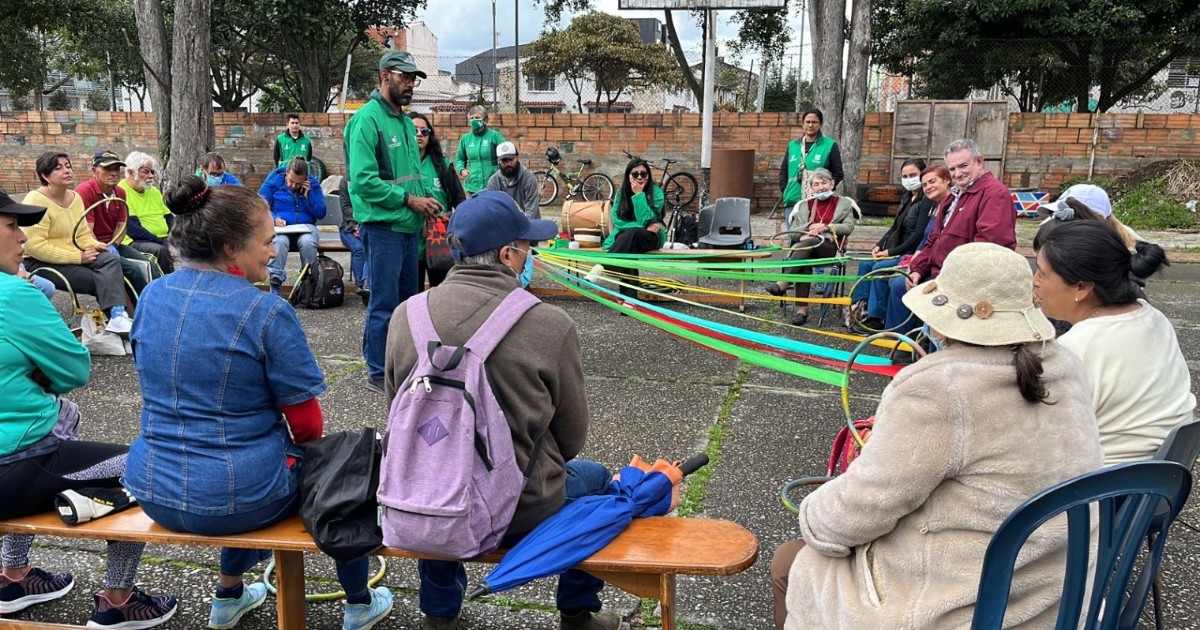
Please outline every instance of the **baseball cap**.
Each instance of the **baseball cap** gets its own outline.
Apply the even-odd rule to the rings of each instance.
[[[94,153],[92,167],[106,167],[114,165],[125,166],[125,164],[117,154],[107,149],[103,149]]]
[[[392,50],[385,53],[381,58],[379,64],[379,70],[392,70],[414,74],[422,78],[427,78],[427,74],[418,68],[412,55],[408,51]]]
[[[529,220],[507,193],[486,190],[461,203],[452,214],[448,227],[448,232],[454,234],[461,246],[455,252],[455,257],[471,256],[499,248],[519,240],[538,242],[555,237],[558,232],[557,223],[549,220]]]
[[[0,214],[5,214],[16,215],[18,226],[25,227],[31,226],[37,224],[42,218],[47,210],[47,207],[18,203],[5,193],[0,192]]]
[[[1073,217],[1073,212],[1066,203],[1067,198],[1073,198],[1082,203],[1102,217],[1107,219],[1112,213],[1112,206],[1108,195],[1105,190],[1093,184],[1075,184],[1063,191],[1055,202],[1040,205],[1041,213],[1048,216],[1057,215],[1069,211]]]
[[[497,158],[511,157],[518,156],[519,153],[514,143],[510,141],[505,141],[497,146]]]

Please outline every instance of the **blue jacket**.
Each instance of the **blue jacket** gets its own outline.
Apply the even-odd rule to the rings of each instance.
[[[314,176],[308,175],[310,187],[306,197],[292,192],[286,185],[286,166],[276,168],[266,177],[258,193],[266,199],[270,206],[273,219],[283,219],[287,225],[306,224],[315,224],[327,215],[324,194],[318,180]]]

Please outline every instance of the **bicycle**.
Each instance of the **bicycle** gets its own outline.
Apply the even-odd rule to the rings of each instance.
[[[582,178],[584,168],[594,163],[591,159],[578,159],[579,167],[576,172],[560,171],[558,166],[561,161],[561,157],[556,147],[549,147],[546,152],[546,158],[551,165],[550,169],[534,171],[539,190],[539,206],[546,206],[558,199],[559,193],[558,179],[561,178],[568,187],[565,198],[571,200],[581,197],[586,201],[612,201],[615,188],[613,180],[603,173],[593,173]]]
[[[692,203],[697,196],[698,186],[696,178],[692,173],[685,171],[678,171],[672,174],[669,170],[671,164],[676,164],[678,160],[667,158],[661,158],[664,163],[662,176],[658,185],[664,194],[665,203],[674,210],[682,210]],[[632,160],[638,157],[625,150],[623,152],[627,159]]]

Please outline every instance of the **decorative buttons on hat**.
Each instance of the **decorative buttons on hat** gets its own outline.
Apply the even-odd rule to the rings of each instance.
[[[985,299],[977,302],[972,309],[974,314],[980,318],[986,320],[993,314],[995,309],[989,301]]]
[[[938,306],[942,306],[948,303],[949,299],[946,295],[938,295],[933,297],[931,301],[933,305]]]
[[[960,305],[956,310],[956,315],[961,319],[970,319],[973,315],[973,308],[969,305]]]
[[[923,294],[927,294],[931,293],[937,289],[936,282],[931,282],[927,284],[923,290]]]

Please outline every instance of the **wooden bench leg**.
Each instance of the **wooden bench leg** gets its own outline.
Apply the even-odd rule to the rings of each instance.
[[[662,630],[674,630],[676,626],[676,577],[672,574],[659,575],[660,582],[659,591],[659,598],[661,609]]]
[[[676,576],[672,574],[620,573],[600,572],[588,572],[596,577],[613,586],[639,597],[656,599],[660,602],[661,608],[662,630],[676,630]]]
[[[277,579],[277,610],[279,630],[305,630],[305,591],[304,560],[302,552],[275,550],[274,554],[276,566],[275,571]]]

